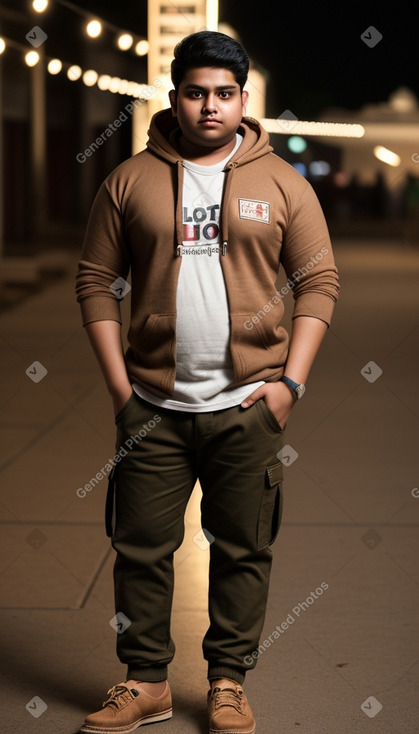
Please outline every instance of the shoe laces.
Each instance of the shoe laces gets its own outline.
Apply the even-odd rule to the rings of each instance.
[[[139,695],[139,691],[133,688],[129,689],[126,685],[121,684],[117,684],[108,690],[106,694],[110,697],[102,704],[102,707],[113,706],[117,709],[121,707],[121,706]]]
[[[215,708],[218,708],[222,706],[231,706],[235,708],[239,713],[242,713],[242,708],[243,698],[242,700],[243,691],[242,689],[222,688],[214,687],[212,693],[214,700]]]

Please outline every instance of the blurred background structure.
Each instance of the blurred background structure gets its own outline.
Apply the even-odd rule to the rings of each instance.
[[[115,166],[145,146],[151,113],[167,105],[168,69],[175,43],[193,30],[215,27],[241,39],[251,58],[249,113],[263,121],[276,152],[299,170],[315,188],[329,223],[342,287],[332,324],[312,371],[307,393],[287,426],[286,438],[298,457],[284,469],[284,516],[274,551],[273,573],[259,668],[245,680],[259,734],[298,731],[314,734],[397,734],[418,732],[419,493],[417,467],[419,407],[418,356],[419,268],[419,89],[417,28],[406,8],[381,3],[308,5],[257,0],[0,0],[0,526],[1,732],[75,732],[87,713],[98,708],[106,690],[126,674],[116,657],[112,578],[113,552],[105,535],[103,520],[107,473],[102,469],[114,452],[114,430],[109,397],[84,331],[74,293],[74,278],[89,210],[100,183]],[[175,556],[176,589],[172,624],[177,650],[170,672],[175,704],[174,718],[162,725],[169,734],[205,732],[206,673],[200,643],[207,624],[208,549],[201,545],[198,484],[188,507],[184,541]],[[291,292],[285,298],[284,325],[289,331],[293,302]],[[130,304],[128,295],[121,303],[126,338]],[[268,636],[280,628],[282,636],[271,646]],[[328,588],[314,601],[313,591]]]
[[[134,0],[122,3],[90,1],[86,3],[61,0],[1,0],[0,7],[0,120],[1,135],[0,236],[3,278],[18,276],[22,280],[37,276],[28,258],[49,250],[43,265],[57,268],[63,260],[57,253],[79,242],[93,197],[101,181],[121,161],[144,147],[151,114],[167,105],[172,48],[186,34],[207,27],[229,33],[243,42],[251,58],[249,114],[265,122],[276,152],[297,168],[314,185],[323,206],[333,235],[400,236],[416,243],[419,239],[417,216],[419,168],[419,83],[404,27],[404,48],[393,45],[398,21],[381,9],[374,27],[360,12],[355,26],[353,16],[342,20],[336,10],[324,17],[317,11],[304,10],[304,24],[297,9],[289,6],[281,13],[274,4],[210,0]],[[302,121],[335,123],[326,127],[309,130]]]

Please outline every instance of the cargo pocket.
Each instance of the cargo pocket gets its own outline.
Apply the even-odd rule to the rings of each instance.
[[[115,465],[108,476],[108,486],[105,505],[105,521],[106,535],[111,538],[113,537],[115,530],[115,505],[116,475],[117,465]]]
[[[258,528],[257,546],[259,550],[273,543],[278,533],[282,514],[282,486],[283,472],[281,461],[267,467],[265,474],[265,484],[259,513]]]

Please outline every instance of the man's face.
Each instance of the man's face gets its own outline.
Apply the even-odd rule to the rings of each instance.
[[[244,114],[248,96],[247,92],[241,93],[233,73],[229,70],[222,68],[203,67],[189,70],[180,84],[177,96],[173,89],[169,94],[172,111],[177,118],[184,137],[191,143],[200,147],[217,148],[226,145],[234,138],[241,119]]]

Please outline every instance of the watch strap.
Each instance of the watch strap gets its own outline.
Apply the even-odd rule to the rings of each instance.
[[[280,379],[280,381],[284,382],[292,391],[296,399],[301,398],[305,391],[305,385],[297,383],[287,376],[283,375]]]

